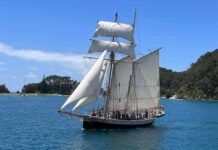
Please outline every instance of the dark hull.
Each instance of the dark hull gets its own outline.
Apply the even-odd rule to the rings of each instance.
[[[124,123],[125,121],[122,123],[116,123],[116,120],[112,121],[111,119],[109,123],[108,120],[101,119],[99,120],[95,118],[94,119],[89,117],[90,118],[86,117],[84,118],[83,119],[83,128],[86,129],[124,129],[140,127],[147,127],[151,125],[152,123],[153,125],[154,120],[150,121],[146,121],[141,123],[136,124],[134,123]],[[128,121],[126,122],[130,122],[132,121]],[[134,122],[137,121],[136,119]]]
[[[140,125],[118,125],[103,123],[96,122],[92,122],[84,121],[83,124],[83,128],[86,129],[126,129],[130,128],[143,127],[147,127],[153,124],[153,122],[151,123]]]

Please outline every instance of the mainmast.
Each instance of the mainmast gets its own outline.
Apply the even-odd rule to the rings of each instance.
[[[109,98],[111,86],[112,76],[113,67],[115,58],[115,53],[112,51],[110,54],[110,65],[109,78],[107,90],[106,101],[105,102],[105,106],[104,111],[105,109],[105,113],[106,115],[106,111],[108,103],[110,96]],[[116,11],[115,18],[115,24],[117,22],[118,18],[118,14]],[[115,37],[113,35],[112,40],[113,43],[115,41]],[[114,109],[114,99],[113,101],[113,111]]]
[[[135,24],[136,24],[136,9],[135,9],[135,13],[134,12],[133,31],[135,31]],[[138,101],[135,98],[136,112],[138,117]],[[135,40],[133,41],[133,44],[135,48]],[[132,71],[134,71],[134,69],[132,68]],[[133,66],[132,66],[133,67]],[[134,79],[135,80],[135,79]]]
[[[134,16],[133,27],[133,31],[135,29],[136,17],[136,8],[135,11]]]

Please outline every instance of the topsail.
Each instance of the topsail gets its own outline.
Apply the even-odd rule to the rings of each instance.
[[[134,30],[133,25],[126,24],[122,23],[113,22],[99,21],[98,23],[98,27],[95,32],[94,35],[94,37],[121,37],[131,42],[134,42]]]
[[[91,43],[90,50],[89,48],[89,53],[94,52],[104,52],[102,51],[107,50],[109,52],[115,52],[124,54],[132,58],[135,58],[134,48],[134,44],[123,43],[119,42],[105,41],[100,41],[93,39]]]

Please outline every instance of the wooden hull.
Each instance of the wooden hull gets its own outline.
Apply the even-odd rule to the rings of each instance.
[[[126,120],[110,119],[101,117],[97,117],[85,115],[83,117],[83,128],[86,129],[119,129],[128,128],[145,127],[150,126],[155,120],[155,118],[150,119],[132,120]]]

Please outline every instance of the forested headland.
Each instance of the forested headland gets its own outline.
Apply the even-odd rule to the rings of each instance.
[[[41,82],[37,83],[33,83],[25,85],[24,85],[22,89],[22,93],[34,93],[51,94],[59,94],[68,95],[72,93],[78,85],[79,84],[76,80],[72,80],[71,78],[67,76],[63,76],[63,77],[55,75],[50,75],[52,76],[44,77]]]
[[[1,86],[0,84],[0,93],[10,93],[10,92],[6,86],[4,85],[6,84],[2,84]]]
[[[190,68],[185,71],[181,72],[174,72],[170,70],[164,68],[160,68],[160,77],[161,95],[164,96],[169,97],[173,95],[177,95],[178,98],[190,99],[194,98],[195,99],[218,99],[218,49],[217,49],[212,52],[208,52],[200,57],[195,63],[191,64]]]

